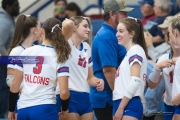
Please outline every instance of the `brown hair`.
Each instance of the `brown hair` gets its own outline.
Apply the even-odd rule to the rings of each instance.
[[[79,26],[80,23],[84,20],[86,20],[88,23],[90,29],[90,24],[91,26],[90,21],[87,17],[81,16],[75,16],[73,17],[72,17],[69,19],[73,21],[75,26]],[[85,40],[90,46],[91,44],[90,35],[89,38],[86,40]]]
[[[131,33],[134,31],[133,42],[134,43],[139,45],[144,49],[146,56],[147,57],[148,57],[147,48],[144,36],[143,28],[142,24],[140,20],[135,18],[125,18],[121,20],[120,23],[123,23],[125,25],[128,32]]]
[[[53,46],[54,46],[56,52],[58,57],[57,60],[58,63],[63,63],[70,58],[69,57],[69,56],[71,52],[71,50],[70,46],[62,34],[62,29],[61,31],[62,25],[61,21],[57,20],[59,19],[54,18],[50,18],[48,19],[44,22],[42,29],[43,28],[45,32],[45,39],[49,40],[52,45]],[[57,26],[56,28],[56,25],[59,25],[59,27]]]
[[[10,54],[11,50],[17,46],[23,43],[26,38],[27,38],[30,33],[31,28],[36,27],[38,23],[38,19],[32,16],[22,14],[21,13],[18,17],[16,22],[14,35],[11,45],[8,51],[8,54]]]

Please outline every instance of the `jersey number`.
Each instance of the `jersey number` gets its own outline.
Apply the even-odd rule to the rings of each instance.
[[[37,67],[33,67],[33,72],[36,74],[40,74],[42,69],[42,65],[44,61],[44,57],[38,56],[38,58],[37,56],[35,60],[37,61],[36,66]]]
[[[78,61],[78,65],[84,67],[85,68],[87,63],[84,56],[84,58],[82,58],[80,57]]]
[[[173,83],[173,72],[171,72],[169,73],[170,79],[170,83]]]

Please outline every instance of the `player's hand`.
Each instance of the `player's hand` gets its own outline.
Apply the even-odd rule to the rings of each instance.
[[[73,28],[74,26],[74,22],[71,20],[66,18],[62,23],[62,27],[68,27]]]
[[[59,113],[59,116],[60,120],[67,120],[68,118],[68,110],[64,111],[63,111]]]
[[[8,120],[15,120],[15,112],[10,112],[9,110],[8,115]]]
[[[75,26],[73,21],[66,18],[62,23],[62,33],[66,40],[67,40],[71,37],[74,30]]]
[[[97,91],[103,91],[104,89],[104,80],[100,79],[97,81],[97,86],[96,87]]]
[[[173,60],[165,59],[167,60],[165,60],[161,62],[156,64],[156,68],[158,69],[162,69],[167,67],[167,68],[171,67],[174,63]]]
[[[125,109],[118,108],[118,109],[113,117],[113,120],[121,120],[123,116],[124,110]]]
[[[171,103],[177,106],[180,104],[180,94],[176,95],[176,96],[172,98]]]

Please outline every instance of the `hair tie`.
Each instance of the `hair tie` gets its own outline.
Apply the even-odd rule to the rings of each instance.
[[[52,28],[51,32],[53,32],[56,27],[60,29],[61,30],[62,30],[59,26],[59,24],[57,24],[53,27]]]
[[[127,17],[134,20],[137,22],[138,22],[137,18],[131,17]]]
[[[30,17],[32,15],[27,15],[23,13],[21,13],[27,17]]]
[[[81,17],[86,20],[87,20],[87,18],[83,16],[79,16]]]

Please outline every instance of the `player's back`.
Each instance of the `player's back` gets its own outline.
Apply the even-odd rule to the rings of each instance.
[[[33,106],[39,104],[55,104],[55,92],[54,90],[56,86],[57,70],[59,64],[57,62],[57,56],[54,48],[50,46],[38,45],[36,45],[25,50],[21,55],[22,56],[27,56],[27,62],[26,65],[24,61],[22,65],[17,65],[17,67],[21,67],[23,72],[24,72],[23,78],[24,84],[22,92],[20,99],[18,103],[18,109],[21,108]],[[27,63],[31,61],[32,58],[35,58],[37,62],[36,64],[27,64]],[[31,56],[37,56],[35,57],[29,57]]]

